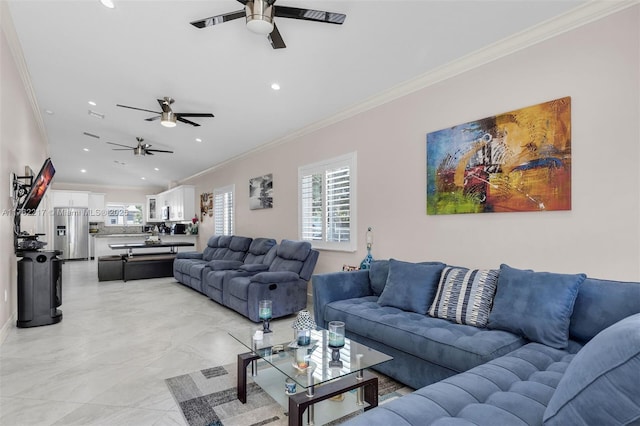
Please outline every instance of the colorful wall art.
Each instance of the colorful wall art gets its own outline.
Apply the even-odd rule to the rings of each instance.
[[[536,211],[571,210],[571,97],[565,97],[514,111],[462,124],[427,134],[427,215],[467,213],[514,212]]]
[[[200,193],[200,203],[201,221],[204,221],[204,219],[207,215],[211,217],[213,216],[213,193],[209,192],[210,193]]]
[[[251,210],[273,208],[273,178],[271,173],[263,176],[252,178],[249,181],[249,196],[250,194],[249,205]]]

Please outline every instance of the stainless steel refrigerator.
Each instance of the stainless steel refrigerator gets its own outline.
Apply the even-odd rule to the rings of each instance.
[[[56,207],[54,210],[54,249],[63,252],[59,257],[63,259],[88,259],[89,253],[88,247],[89,229],[89,217],[87,208],[68,207]]]

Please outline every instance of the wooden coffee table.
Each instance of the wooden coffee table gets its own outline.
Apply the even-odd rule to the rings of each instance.
[[[335,397],[357,388],[356,399],[351,410],[341,414],[337,417],[362,408],[366,411],[378,405],[378,378],[366,369],[394,358],[350,339],[345,339],[345,346],[337,350],[328,347],[328,331],[320,328],[312,330],[311,345],[299,348],[292,340],[292,330],[288,328],[267,334],[260,340],[253,340],[253,333],[260,327],[256,326],[239,332],[229,332],[231,336],[248,348],[249,352],[239,354],[237,358],[237,395],[240,402],[247,403],[247,369],[250,364],[254,380],[270,395],[288,409],[289,425],[298,426],[303,424],[303,413],[307,411],[307,424],[314,424],[315,420],[314,404]],[[296,382],[297,394],[285,395],[285,381],[286,377]],[[295,360],[305,356],[309,359],[309,368],[299,369]],[[258,379],[267,374],[272,374],[271,385],[265,385]],[[259,375],[257,361],[263,360],[270,371],[262,369]]]

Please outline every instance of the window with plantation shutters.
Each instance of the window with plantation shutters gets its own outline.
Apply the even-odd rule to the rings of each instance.
[[[347,155],[305,166],[299,168],[299,215],[300,239],[310,241],[315,248],[354,251],[356,246],[355,223],[355,178],[356,154],[352,153]]]
[[[233,235],[234,231],[234,185],[225,187],[214,190],[214,233],[217,235]]]

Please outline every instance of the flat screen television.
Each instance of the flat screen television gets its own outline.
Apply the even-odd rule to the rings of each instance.
[[[47,158],[36,177],[34,178],[27,194],[22,204],[19,208],[23,214],[34,214],[46,192],[52,180],[55,173],[55,169],[50,158]]]

